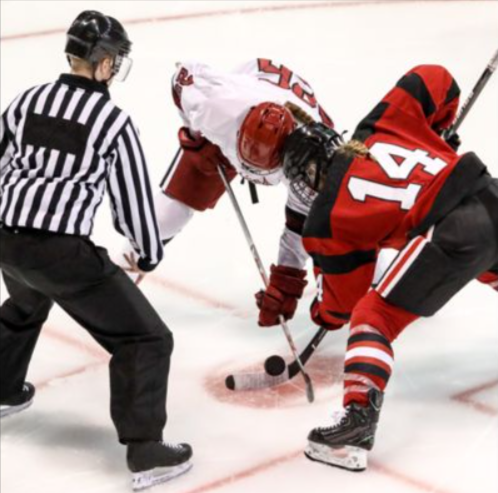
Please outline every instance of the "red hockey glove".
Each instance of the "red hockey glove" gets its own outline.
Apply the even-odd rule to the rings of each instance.
[[[206,139],[199,134],[195,134],[186,127],[181,127],[178,132],[178,137],[180,144],[183,149],[189,149],[198,150],[207,142]]]
[[[257,306],[260,310],[258,324],[265,327],[279,325],[279,316],[282,315],[286,321],[292,318],[297,308],[297,300],[301,298],[305,287],[308,283],[305,279],[306,275],[306,271],[286,266],[279,266],[272,265],[268,288],[264,291],[261,291],[255,294]]]
[[[312,303],[310,307],[310,314],[311,318],[315,324],[324,328],[327,330],[337,330],[343,327],[343,324],[332,323],[329,321],[324,320],[320,313],[320,304],[317,298],[315,298]]]
[[[234,170],[228,161],[222,153],[219,147],[215,145],[199,134],[192,133],[187,127],[181,127],[178,133],[179,142],[184,154],[182,159],[188,161],[190,165],[195,167],[204,174],[209,175],[214,175],[218,176],[218,165],[222,165],[227,169],[229,174]]]

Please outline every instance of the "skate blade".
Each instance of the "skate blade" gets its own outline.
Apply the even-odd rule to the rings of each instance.
[[[159,484],[167,482],[179,476],[188,472],[192,468],[193,464],[189,461],[176,466],[168,467],[160,467],[147,471],[132,474],[132,485],[133,491],[140,491]]]
[[[329,446],[312,442],[309,442],[304,452],[307,458],[313,461],[317,461],[329,465],[356,472],[364,471],[367,467],[367,451],[358,447],[346,446],[335,449]]]
[[[32,405],[33,401],[34,400],[31,400],[27,402],[17,406],[0,406],[0,419],[3,418],[16,414],[28,408]]]

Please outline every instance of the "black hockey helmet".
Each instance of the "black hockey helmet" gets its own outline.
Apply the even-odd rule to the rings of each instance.
[[[67,40],[65,50],[66,54],[71,55],[89,62],[94,65],[98,64],[104,57],[109,56],[114,58],[113,75],[120,75],[119,79],[124,80],[128,74],[131,67],[131,60],[127,57],[131,51],[131,43],[125,30],[121,23],[114,18],[103,14],[97,11],[88,10],[79,14],[70,27],[67,33]]]
[[[319,122],[298,127],[286,140],[283,149],[283,173],[290,183],[290,187],[303,203],[310,205],[319,190],[319,186],[328,171],[334,153],[344,142],[342,136],[333,129]]]

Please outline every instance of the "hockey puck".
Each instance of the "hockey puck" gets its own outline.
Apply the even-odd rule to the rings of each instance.
[[[225,386],[230,390],[235,390],[235,381],[233,375],[230,375],[226,377],[225,382]]]
[[[277,376],[281,375],[285,372],[286,368],[286,363],[284,359],[278,355],[274,355],[266,359],[264,364],[265,372],[269,375],[273,376]]]

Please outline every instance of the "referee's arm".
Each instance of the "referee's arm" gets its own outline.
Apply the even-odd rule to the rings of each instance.
[[[17,106],[18,101],[20,98],[18,97],[1,116],[0,125],[0,173],[2,173],[5,167],[8,166],[12,158],[14,146],[13,142],[15,129],[14,110]]]
[[[160,239],[153,199],[145,158],[137,131],[131,120],[129,118],[116,140],[115,147],[111,157],[113,161],[107,180],[111,201],[115,228],[120,233],[127,237],[139,254],[138,267],[143,271],[152,271],[163,258],[163,247]]]

